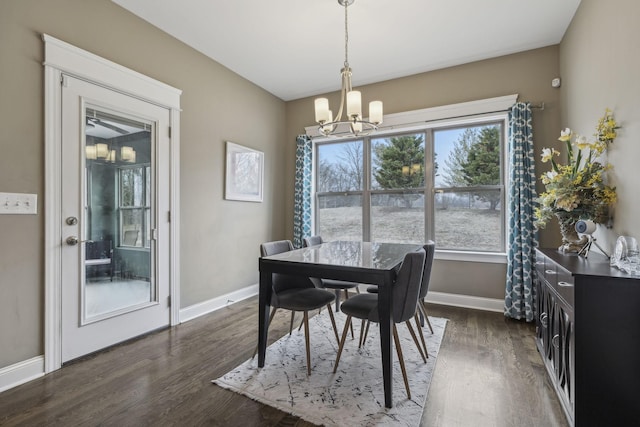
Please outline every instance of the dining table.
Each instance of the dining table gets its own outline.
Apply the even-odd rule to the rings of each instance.
[[[273,273],[341,280],[378,286],[378,305],[380,324],[380,338],[383,380],[385,406],[390,409],[393,405],[392,394],[392,371],[393,355],[392,351],[393,305],[393,288],[398,270],[406,254],[421,249],[421,244],[350,241],[329,241],[318,245],[297,249],[274,255],[259,258],[259,327],[258,350],[258,367],[264,367],[266,352],[270,305],[272,290],[272,277]]]

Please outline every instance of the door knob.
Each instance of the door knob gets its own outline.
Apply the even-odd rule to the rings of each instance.
[[[66,224],[69,225],[75,225],[79,222],[78,221],[76,217],[70,217],[66,218]]]
[[[72,245],[76,245],[79,243],[79,239],[75,236],[69,236],[68,238],[67,236],[66,243],[69,245],[74,246]]]

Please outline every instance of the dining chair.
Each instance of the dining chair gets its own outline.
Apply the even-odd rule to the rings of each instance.
[[[272,280],[272,292],[270,304],[272,308],[269,320],[270,325],[277,310],[281,308],[294,312],[299,311],[303,312],[303,318],[305,339],[307,370],[308,375],[311,375],[308,311],[327,306],[337,342],[339,342],[337,329],[331,305],[335,298],[332,292],[317,288],[307,277],[286,275],[273,273]],[[260,245],[261,257],[274,255],[293,250],[293,246],[290,240],[281,240],[279,241],[267,242]]]
[[[392,306],[394,323],[393,328],[393,337],[408,397],[411,400],[411,395],[401,346],[397,331],[396,323],[404,322],[410,331],[416,346],[421,349],[410,322],[416,312],[422,279],[426,254],[424,249],[406,254],[399,270],[392,290],[393,300]],[[335,364],[334,365],[334,373],[336,373],[350,323],[353,317],[361,319],[363,328],[365,321],[379,323],[378,308],[378,294],[367,293],[354,296],[341,304],[342,312],[348,315],[340,342]]]
[[[340,300],[340,294],[344,289],[345,299],[349,298],[349,289],[355,289],[356,293],[360,293],[358,283],[340,280],[320,278],[311,278],[312,282],[321,288],[334,290],[336,298],[336,313],[340,310],[339,306]],[[322,237],[318,235],[303,238],[303,247],[315,246],[323,243]]]
[[[424,359],[428,358],[428,352],[422,329],[424,322],[421,322],[420,317],[425,320],[432,334],[434,332],[427,313],[425,299],[428,292],[431,272],[435,250],[435,242],[428,240],[423,247],[426,255],[420,290],[416,312],[414,316],[419,336],[421,340],[422,348],[420,352]],[[365,328],[361,329],[360,335],[359,348],[365,343],[367,336],[370,322],[367,322]],[[377,294],[378,290],[377,286],[372,286],[367,289],[368,293]]]

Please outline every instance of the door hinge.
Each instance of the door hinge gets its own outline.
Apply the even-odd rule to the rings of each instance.
[[[167,298],[167,304],[169,308],[171,305],[171,296],[170,294]]]
[[[170,125],[168,128],[168,135],[170,139],[172,136],[172,128]]]
[[[68,87],[68,81],[67,77],[63,74],[61,74],[60,78],[61,76],[60,82],[62,87]]]
[[[158,229],[152,229],[152,240],[154,240],[154,241],[158,239]]]
[[[167,214],[167,222],[171,222],[171,211],[168,211]]]

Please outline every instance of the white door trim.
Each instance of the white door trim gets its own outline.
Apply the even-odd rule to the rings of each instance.
[[[179,198],[180,98],[182,91],[45,34],[42,34],[45,47],[44,75],[45,83],[44,103],[45,107],[45,195],[44,199],[45,223],[45,323],[44,362],[45,374],[61,367],[61,262],[61,226],[62,222],[61,205],[61,125],[62,73],[68,74],[169,109],[171,126],[170,191],[170,265],[171,325],[179,324],[180,292]]]

